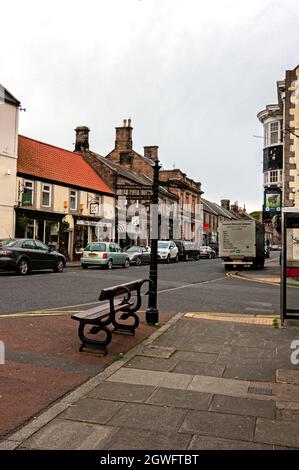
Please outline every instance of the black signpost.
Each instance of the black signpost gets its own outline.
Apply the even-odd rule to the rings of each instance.
[[[149,324],[157,324],[159,319],[159,313],[157,305],[157,289],[158,267],[158,253],[157,255],[158,247],[158,213],[159,191],[159,171],[161,167],[159,164],[159,160],[155,160],[154,170],[152,192],[152,210],[151,233],[151,249],[150,272],[150,278],[152,282],[152,286],[150,287],[148,307],[146,311],[146,322]]]

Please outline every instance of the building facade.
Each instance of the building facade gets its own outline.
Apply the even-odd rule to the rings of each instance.
[[[18,146],[18,123],[20,102],[12,96],[10,92],[0,85],[0,239],[14,237],[15,225],[16,187],[17,164]]]
[[[82,250],[87,243],[98,239],[100,230],[101,237],[110,240],[114,238],[114,193],[85,161],[81,155],[41,142],[19,135],[18,156],[17,187],[17,204],[15,208],[16,218],[16,237],[22,237],[35,238],[56,248],[72,260],[80,257]]]

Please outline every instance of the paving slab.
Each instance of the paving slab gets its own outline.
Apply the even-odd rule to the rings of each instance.
[[[250,363],[244,364],[234,364],[228,363],[225,368],[225,371],[223,375],[224,378],[238,379],[250,381],[269,381],[274,382],[276,374],[275,363],[272,362],[270,365],[266,365],[262,362],[257,361],[250,361]]]
[[[276,372],[276,381],[279,383],[295,384],[299,385],[299,370],[278,369]]]
[[[41,450],[90,450],[103,449],[106,442],[117,429],[107,426],[103,426],[94,424],[78,422],[69,420],[56,419],[36,433],[22,444],[21,448]]]
[[[156,404],[158,405],[169,406],[177,408],[182,408],[200,410],[208,410],[210,403],[212,399],[212,395],[210,394],[195,392],[184,390],[177,390],[165,388],[159,388],[155,390],[155,391],[147,401],[146,403]]]
[[[68,407],[66,411],[59,415],[58,418],[63,419],[68,419],[93,423],[104,424],[124,405],[124,403],[113,401],[104,400],[93,398],[82,398],[72,405]]]
[[[179,432],[219,437],[249,441],[253,441],[253,436],[255,424],[255,418],[242,416],[202,411],[189,411],[184,420]]]
[[[127,404],[119,410],[109,422],[108,421],[109,426],[118,427],[122,428],[122,427],[135,429],[139,429],[163,432],[176,432],[180,427],[187,412],[186,410],[180,409],[175,409],[168,407],[163,407],[151,405],[139,404],[134,404]]]
[[[199,352],[191,352],[183,350],[182,351],[178,351],[173,355],[173,359],[176,359],[177,361],[181,360],[191,362],[202,363],[213,364],[216,360],[218,356],[218,354]]]
[[[236,440],[225,439],[206,436],[198,436],[194,436],[188,449],[189,450],[274,450],[274,446],[263,444],[259,444],[252,442]]]
[[[249,387],[250,383],[249,381],[244,381],[204,376],[194,376],[188,388],[190,390],[201,392],[230,396],[237,397],[246,395]]]
[[[149,370],[164,371],[168,371],[172,370],[179,361],[173,358],[167,359],[163,359],[150,357],[140,356],[135,356],[134,358],[125,364],[125,367],[129,368]]]
[[[291,421],[285,421],[277,420],[277,421],[258,418],[257,420],[254,441],[264,443],[290,447],[295,448],[299,448],[299,423]]]
[[[141,354],[149,357],[153,357],[157,358],[166,359],[170,358],[175,352],[176,348],[169,346],[171,347],[166,347],[155,345],[150,345],[152,346],[147,346],[142,349],[140,353]]]
[[[155,386],[147,386],[135,385],[124,383],[104,382],[98,386],[93,389],[88,395],[88,397],[95,398],[120,401],[125,402],[143,402],[152,394],[155,389]]]
[[[140,385],[163,386],[169,388],[182,389],[186,389],[194,376],[164,372],[143,370],[126,368],[122,368],[114,374],[107,379],[107,381],[124,383]]]
[[[225,366],[221,365],[214,365],[202,363],[197,363],[193,361],[192,362],[186,361],[179,361],[177,365],[173,368],[172,372],[177,373],[193,375],[206,375],[214,377],[222,377],[225,370]]]
[[[243,398],[215,395],[210,406],[209,410],[214,412],[227,413],[249,416],[258,417],[265,417],[270,419],[274,419],[275,415],[275,403],[271,401],[265,401]]]
[[[119,430],[115,433],[107,444],[107,450],[143,450],[145,449],[150,450],[186,450],[191,440],[191,436],[182,434],[165,432],[149,431],[130,429],[124,428]]]

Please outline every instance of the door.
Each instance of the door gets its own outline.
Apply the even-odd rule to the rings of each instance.
[[[35,240],[35,243],[37,252],[37,256],[39,261],[40,267],[40,269],[51,269],[55,268],[56,264],[56,256],[52,253],[50,253],[49,248],[48,246],[37,240]]]
[[[150,261],[150,251],[146,250],[148,249],[142,248],[142,262],[145,263],[149,263]]]
[[[29,258],[30,262],[30,268],[33,269],[40,269],[41,265],[41,259],[40,259],[38,250],[36,248],[35,241],[30,239],[23,241],[22,247],[20,251],[20,255],[24,254]]]
[[[128,257],[126,253],[122,251],[119,245],[115,244],[115,247],[117,259],[117,264],[122,265],[126,262],[125,261],[127,258]]]

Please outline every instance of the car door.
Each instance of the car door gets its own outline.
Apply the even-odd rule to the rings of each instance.
[[[128,257],[127,253],[122,251],[121,247],[117,244],[115,244],[115,247],[117,259],[118,260],[117,264],[122,265],[123,265]]]
[[[142,248],[142,253],[141,255],[142,259],[142,263],[149,263],[150,261],[150,251],[145,248]]]
[[[35,241],[31,239],[28,239],[23,241],[20,251],[20,255],[24,254],[25,256],[29,258],[30,266],[31,269],[41,269],[41,259],[39,250],[36,249]]]
[[[38,250],[38,256],[41,264],[40,269],[54,269],[56,265],[56,256],[52,253],[50,251],[48,246],[38,240],[35,240],[36,249]]]
[[[177,246],[173,243],[170,243],[169,247],[170,251],[170,258],[176,258],[177,254],[178,254],[178,250]]]

